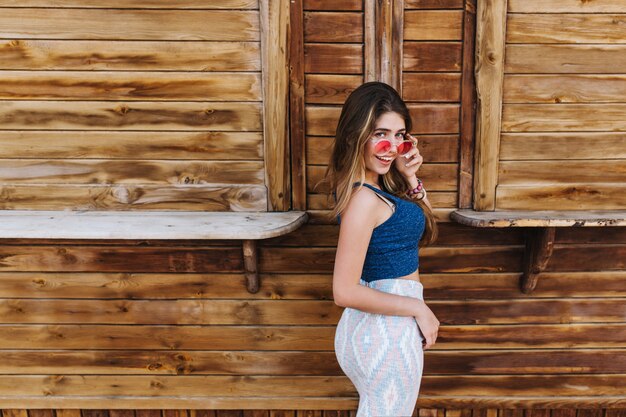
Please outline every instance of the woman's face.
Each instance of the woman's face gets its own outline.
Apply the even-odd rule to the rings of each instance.
[[[365,149],[364,155],[366,172],[365,176],[368,183],[378,184],[378,176],[385,174],[389,171],[394,160],[399,156],[397,152],[397,144],[404,139],[406,131],[405,122],[402,116],[394,112],[388,112],[383,114],[376,120],[374,132],[368,140]],[[382,154],[376,152],[376,140],[387,139],[391,141],[392,145],[388,151]]]

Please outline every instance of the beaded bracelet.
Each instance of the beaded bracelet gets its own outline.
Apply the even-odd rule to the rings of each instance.
[[[408,190],[407,193],[408,196],[413,199],[420,200],[427,196],[426,195],[426,190],[423,186],[422,182],[419,178],[417,179],[418,183],[417,187]]]

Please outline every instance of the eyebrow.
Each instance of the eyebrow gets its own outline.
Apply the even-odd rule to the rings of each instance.
[[[374,131],[381,131],[390,132],[391,130],[392,129],[382,128],[375,128]],[[406,128],[405,128],[398,130],[398,132],[405,131],[406,131]]]

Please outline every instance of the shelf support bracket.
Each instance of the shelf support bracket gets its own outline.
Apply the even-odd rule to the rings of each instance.
[[[527,230],[526,241],[526,245],[524,257],[523,274],[520,280],[520,287],[522,292],[529,295],[536,287],[539,275],[546,267],[553,252],[555,237],[555,227],[534,227]]]
[[[256,240],[243,240],[243,253],[244,267],[246,282],[246,287],[249,293],[258,293],[260,286],[258,272],[258,257]]]

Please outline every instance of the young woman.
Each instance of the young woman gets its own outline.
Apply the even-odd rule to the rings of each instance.
[[[423,300],[423,290],[418,271],[418,242],[429,245],[436,237],[436,223],[424,188],[416,175],[423,160],[417,148],[417,140],[409,134],[412,124],[408,109],[396,91],[385,83],[371,82],[362,85],[352,92],[343,107],[338,125],[331,159],[326,176],[336,201],[333,213],[341,221],[333,277],[334,303],[345,308],[336,332],[335,348],[338,361],[343,370],[355,385],[360,397],[357,417],[374,416],[411,416],[416,403],[423,369],[423,351],[436,343],[439,321]]]

